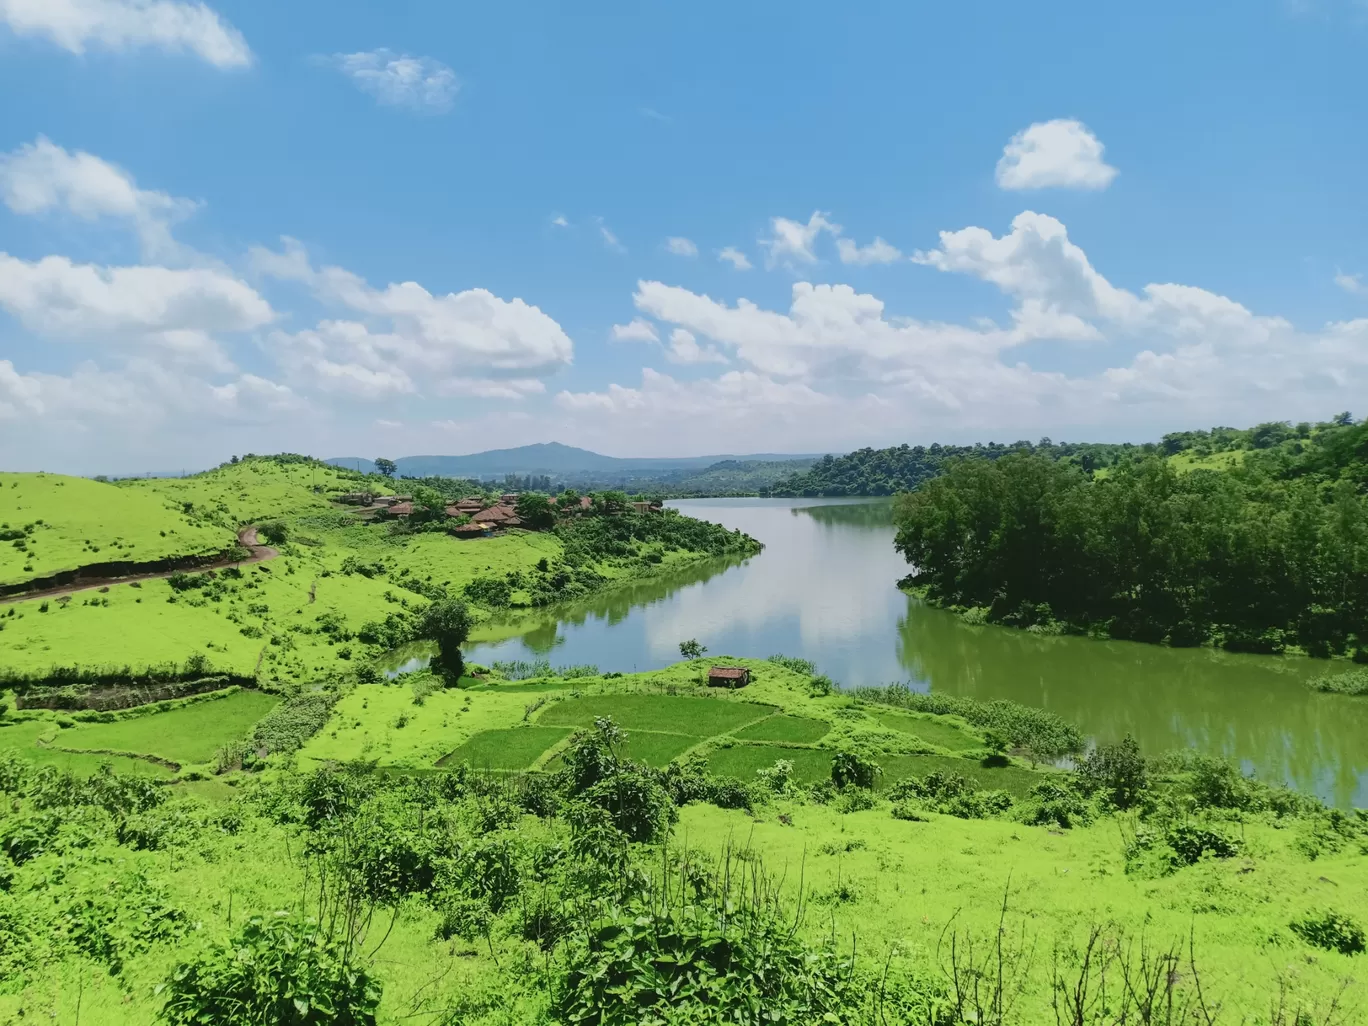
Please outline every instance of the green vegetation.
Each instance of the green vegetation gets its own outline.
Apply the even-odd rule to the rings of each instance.
[[[521,727],[483,731],[440,760],[438,764],[455,766],[466,764],[476,769],[521,770],[530,768],[543,753],[569,736],[571,729],[545,726],[525,726]]]
[[[1038,770],[993,751],[993,731],[1045,747],[1064,745],[1071,731],[1038,711],[888,690],[813,696],[809,665],[739,659],[755,676],[747,690],[717,694],[689,662],[654,673],[577,679],[573,691],[488,676],[414,700],[425,673],[388,683],[358,683],[354,673],[321,692],[300,691],[239,732],[249,738],[309,731],[321,708],[327,721],[292,755],[285,746],[224,775],[213,797],[118,772],[65,776],[24,749],[0,757],[0,1017],[44,1017],[118,1024],[260,1021],[538,1023],[732,1022],[982,1024],[1001,1000],[1024,1026],[1052,1023],[1062,993],[1091,1004],[1104,986],[1118,1016],[1129,992],[1117,980],[1155,978],[1162,1000],[1253,1023],[1325,1022],[1362,955],[1368,903],[1368,822],[1246,778],[1232,765],[1186,753],[1147,760],[1130,741],[1093,750],[1076,771]],[[63,744],[137,726],[122,742],[165,751],[169,739],[210,747],[202,711],[271,696],[241,692],[113,721],[57,723],[62,712],[41,710],[0,728],[0,740],[61,736]],[[961,745],[982,729],[978,748],[927,752],[932,736]]]
[[[831,729],[830,723],[798,716],[773,715],[735,731],[735,737],[742,740],[757,741],[785,742],[793,744],[812,744],[822,739]]]
[[[240,690],[216,700],[193,703],[167,712],[134,717],[111,723],[95,723],[63,731],[56,743],[61,747],[79,751],[133,753],[156,757],[178,764],[206,764],[214,758],[220,747],[237,739],[278,704],[278,697],[259,692]]]
[[[1359,696],[1368,695],[1368,669],[1357,668],[1346,671],[1322,675],[1311,680],[1308,685],[1317,691]]]
[[[22,583],[91,564],[116,563],[150,563],[170,557],[208,557],[233,551],[237,545],[232,526],[204,522],[190,509],[166,497],[146,494],[107,483],[44,473],[28,474],[0,472],[0,578],[0,587]]]
[[[773,707],[748,703],[664,695],[606,695],[597,697],[571,698],[548,707],[538,722],[590,727],[597,718],[610,717],[623,729],[671,733],[697,737],[707,737],[727,733],[776,712]]]
[[[766,493],[776,496],[887,496],[914,489],[923,482],[938,476],[957,461],[971,460],[991,462],[1013,453],[1026,452],[1088,471],[1105,468],[1134,454],[1155,451],[1155,446],[1115,445],[1088,443],[1053,443],[1047,438],[1037,443],[1028,442],[976,444],[972,446],[898,446],[878,450],[866,448],[839,457],[825,456],[806,471],[776,482]]]
[[[253,565],[100,586],[66,595],[0,604],[0,680],[10,686],[49,686],[54,679],[93,688],[123,683],[90,679],[93,675],[158,680],[159,668],[207,658],[220,674],[278,689],[307,686],[418,637],[423,610],[436,599],[465,600],[476,632],[491,619],[673,571],[690,564],[754,553],[759,545],[743,535],[669,511],[640,513],[622,500],[602,498],[543,532],[512,529],[493,537],[459,541],[445,533],[445,514],[428,524],[382,523],[340,500],[352,494],[393,490],[393,483],[378,475],[367,477],[296,455],[241,458],[206,473],[178,479],[141,479],[108,484],[50,475],[4,475],[4,494],[44,498],[41,510],[32,498],[34,519],[8,527],[23,536],[0,545],[0,587],[44,572],[117,559],[195,555],[231,548],[237,528],[253,524],[277,540],[280,557]],[[56,538],[86,538],[103,550],[98,554],[65,548],[73,558],[7,573],[4,553],[22,554],[32,538],[54,555]],[[109,556],[115,542],[137,546],[132,555]],[[90,515],[99,517],[105,534],[87,532]],[[80,681],[62,675],[76,666]],[[61,501],[68,491],[80,500]]]
[[[896,502],[897,549],[917,568],[907,582],[924,590],[929,599],[987,621],[1047,632],[1072,631],[1177,645],[1215,642],[1236,651],[1280,652],[1293,645],[1316,657],[1362,650],[1368,643],[1368,425],[1342,418],[1317,426],[1264,425],[1240,436],[1244,458],[1221,469],[1179,469],[1161,455],[1120,462],[1102,479],[1090,478],[1081,468],[1035,455],[1015,453],[995,461],[963,460]],[[1201,451],[1188,436],[1170,436],[1164,444],[1178,454]]]

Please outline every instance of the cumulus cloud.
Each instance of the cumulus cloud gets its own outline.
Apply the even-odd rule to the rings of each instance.
[[[1056,119],[1034,124],[1013,136],[1006,146],[996,169],[997,184],[1003,189],[1016,190],[1054,187],[1096,190],[1105,189],[1119,173],[1103,161],[1104,145],[1080,121],[1068,119]]]
[[[782,217],[771,218],[771,235],[757,240],[766,252],[766,266],[772,268],[776,266],[792,266],[800,264],[812,264],[816,262],[815,243],[819,235],[825,231],[837,236],[842,232],[841,226],[830,221],[828,215],[815,210],[805,223]]]
[[[36,333],[88,341],[152,343],[171,353],[222,364],[214,334],[249,331],[269,323],[276,317],[268,302],[248,284],[212,269],[175,269],[157,266],[108,267],[75,263],[63,256],[49,256],[32,263],[0,252],[0,307]]]
[[[666,241],[666,250],[675,255],[687,257],[697,257],[698,251],[696,244],[686,237],[669,237]]]
[[[900,251],[880,237],[876,237],[873,242],[863,247],[859,246],[852,240],[843,238],[837,241],[838,253],[842,264],[855,265],[888,264],[899,260],[903,257]]]
[[[118,51],[146,47],[178,52],[188,52],[221,69],[250,65],[253,56],[243,36],[205,4],[167,0],[0,0],[0,20],[17,35],[43,37],[71,53],[80,54],[92,47]]]
[[[659,336],[654,326],[645,320],[638,318],[625,325],[613,325],[611,332],[611,338],[615,341],[650,342],[659,342]]]
[[[180,250],[171,238],[170,225],[194,212],[199,205],[193,201],[171,196],[167,192],[139,189],[133,176],[118,166],[84,151],[71,152],[40,135],[37,140],[0,156],[0,196],[11,211],[24,215],[41,215],[60,211],[89,222],[108,217],[126,220],[135,226],[147,254],[155,258],[176,254]]]
[[[306,387],[372,399],[427,391],[439,395],[518,398],[544,389],[539,378],[569,365],[573,355],[572,342],[555,320],[518,297],[508,302],[480,288],[436,296],[415,282],[394,283],[378,290],[356,274],[336,266],[313,267],[304,248],[288,239],[281,251],[253,250],[252,263],[258,273],[307,285],[323,303],[350,311],[360,318],[324,320],[313,328],[291,333],[279,331],[268,336],[267,345],[294,381]]]
[[[744,253],[734,247],[729,246],[722,249],[717,253],[719,261],[730,263],[735,270],[748,270],[752,268],[752,264]]]
[[[676,364],[685,365],[712,363],[729,363],[728,358],[711,345],[705,347],[698,344],[696,336],[685,328],[676,328],[671,332],[666,353],[667,359]]]
[[[337,53],[330,58],[331,63],[365,92],[371,95],[381,104],[430,113],[439,113],[449,110],[459,89],[459,81],[451,68],[434,58],[395,53],[385,47],[373,50],[347,54]]]

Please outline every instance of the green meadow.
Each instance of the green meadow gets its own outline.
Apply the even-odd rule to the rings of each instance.
[[[149,562],[171,556],[203,556],[229,551],[236,545],[235,533],[225,527],[201,523],[165,495],[127,489],[113,484],[51,474],[0,473],[0,585],[19,583],[90,564],[114,562]]]

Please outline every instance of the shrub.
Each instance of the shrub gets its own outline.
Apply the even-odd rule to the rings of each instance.
[[[1164,839],[1173,852],[1178,862],[1184,865],[1193,865],[1205,855],[1209,854],[1217,858],[1231,858],[1239,853],[1241,845],[1238,839],[1231,838],[1210,828],[1187,822],[1171,826],[1165,831]]]
[[[1344,672],[1321,675],[1311,680],[1308,685],[1317,691],[1359,696],[1368,695],[1368,669],[1355,668]]]
[[[851,965],[828,949],[810,949],[797,938],[793,927],[768,910],[745,906],[735,911],[722,901],[709,909],[695,905],[666,909],[615,908],[590,924],[572,945],[552,999],[555,1020],[570,1026],[636,1026],[640,1023],[727,1023],[733,1026],[766,1026],[847,1021],[846,1010],[859,1000]]]
[[[1146,764],[1135,738],[1128,733],[1120,743],[1095,747],[1077,768],[1077,777],[1084,789],[1090,793],[1100,793],[1114,806],[1122,810],[1132,808],[1140,799],[1148,784]]]
[[[1023,810],[1023,821],[1032,825],[1055,825],[1068,830],[1076,823],[1084,826],[1089,818],[1087,804],[1081,795],[1065,784],[1046,781],[1032,787],[1028,794],[1028,801]]]
[[[677,818],[677,810],[669,795],[650,773],[634,768],[621,769],[584,791],[581,797],[586,803],[604,810],[610,817],[615,828],[631,840],[641,842],[653,841],[660,837]]]
[[[878,776],[882,774],[882,769],[871,760],[853,751],[845,750],[836,752],[833,758],[831,772],[832,783],[840,790],[848,787],[873,788]]]
[[[1317,947],[1347,955],[1362,953],[1365,949],[1365,930],[1352,916],[1330,909],[1321,911],[1309,913],[1290,924],[1292,930],[1305,941]]]
[[[511,603],[512,587],[507,579],[495,577],[476,577],[464,586],[463,593],[472,601],[482,605],[497,608],[507,607]]]
[[[280,913],[270,917],[252,917],[228,945],[216,945],[196,961],[180,964],[158,991],[168,995],[160,1017],[172,1026],[200,1026],[207,1023],[269,1023],[280,1026],[374,1026],[382,988],[367,972],[351,963],[346,946],[327,936],[315,921]]]
[[[282,521],[272,521],[257,527],[258,535],[270,545],[283,545],[288,541],[290,532],[287,524]]]

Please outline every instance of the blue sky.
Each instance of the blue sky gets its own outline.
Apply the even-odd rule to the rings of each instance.
[[[1027,437],[1145,439],[1176,428],[1362,413],[1368,389],[1368,82],[1368,6],[1346,0],[1145,5],[645,3],[494,5],[0,0],[0,268],[0,437],[5,468],[122,472],[204,465],[247,450],[373,455],[460,452],[553,439],[619,455],[842,450],[860,445]]]

